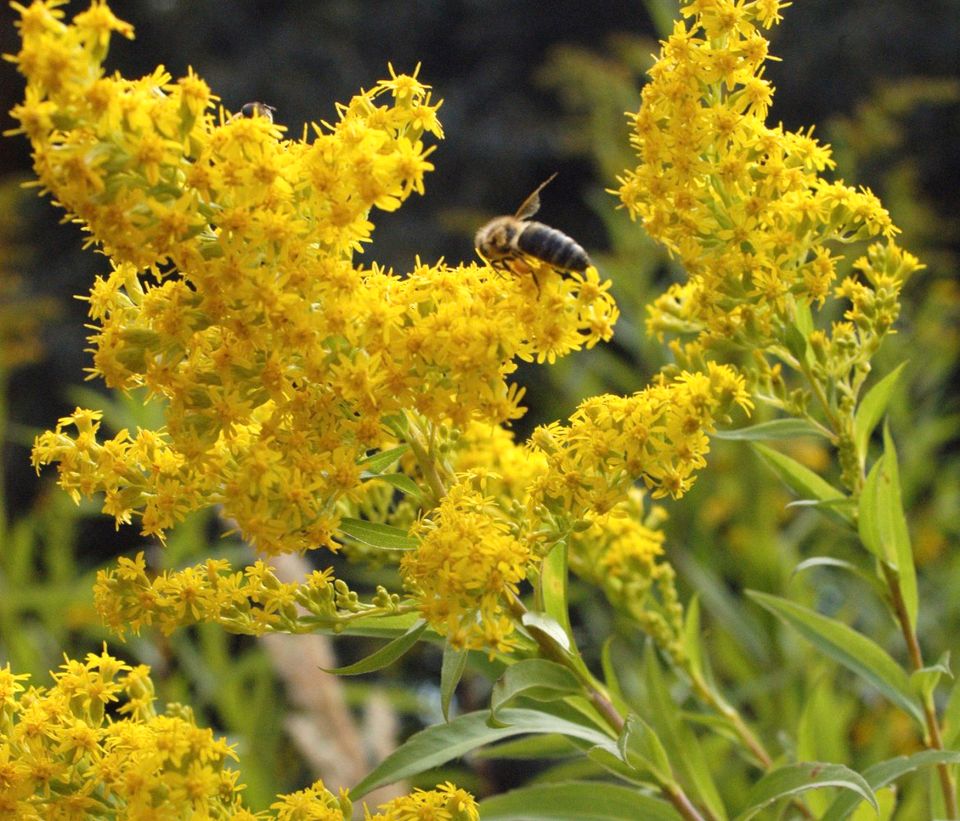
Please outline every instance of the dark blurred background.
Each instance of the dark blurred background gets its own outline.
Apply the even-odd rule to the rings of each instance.
[[[188,0],[123,0],[111,8],[137,28],[135,41],[115,40],[107,65],[131,77],[164,64],[175,78],[191,66],[233,112],[252,99],[267,102],[295,138],[309,121],[335,119],[334,105],[387,75],[388,61],[400,73],[422,64],[420,76],[444,102],[440,115],[447,135],[434,154],[425,197],[413,197],[397,213],[376,215],[374,241],[364,256],[405,272],[415,259],[470,260],[475,228],[492,215],[511,212],[547,175],[560,174],[544,194],[540,218],[576,237],[611,279],[623,315],[613,344],[572,356],[553,368],[523,367],[517,376],[528,388],[529,415],[516,426],[520,436],[539,423],[567,416],[582,397],[603,391],[639,390],[667,357],[662,345],[642,335],[643,305],[678,274],[605,192],[632,160],[624,111],[636,109],[644,71],[676,14],[676,2],[451,0],[282,2]],[[804,0],[785,10],[785,20],[772,34],[774,61],[766,68],[777,89],[771,119],[793,129],[815,124],[817,136],[833,144],[840,178],[876,191],[904,230],[903,243],[929,266],[908,291],[901,346],[891,342],[889,362],[911,355],[915,363],[899,409],[908,502],[918,510],[918,563],[929,562],[960,582],[960,566],[947,550],[959,535],[960,469],[958,465],[957,338],[960,306],[955,270],[960,242],[960,0]],[[31,537],[48,552],[21,552],[45,581],[44,592],[78,608],[73,624],[90,642],[89,573],[98,565],[141,544],[135,528],[115,529],[85,506],[78,517],[51,486],[52,471],[38,480],[28,464],[31,438],[88,397],[83,394],[85,303],[75,300],[107,266],[102,256],[81,249],[83,233],[48,202],[18,187],[31,176],[27,142],[18,137],[0,141],[0,270],[20,282],[0,292],[0,329],[12,342],[40,339],[43,345],[6,364],[7,401],[3,461],[7,518],[12,524],[53,507],[70,529],[71,559],[61,556],[63,534],[37,524]],[[742,468],[743,447],[719,444],[711,460],[715,478],[702,478],[687,507],[671,509],[672,556],[685,583],[703,592],[706,612],[729,619],[730,655],[770,662],[756,628],[737,615],[728,596],[752,573],[782,580],[813,530],[805,525],[786,531],[788,546],[772,547],[756,511],[772,486],[767,475]],[[43,671],[75,635],[50,621],[30,635],[32,644],[14,647],[9,638],[43,608],[8,598],[0,607],[0,654]],[[246,769],[256,805],[280,788],[297,788],[277,757],[268,776]],[[0,97],[4,129],[13,126],[7,113],[23,94],[20,76],[4,61]],[[0,9],[0,51],[17,51],[12,10]],[[588,600],[582,608],[583,629],[601,638],[609,625]],[[960,604],[945,599],[942,617],[941,638],[960,620]],[[212,720],[242,735],[222,706]],[[839,606],[848,599],[842,589],[823,587]],[[721,538],[733,552],[709,560]],[[0,560],[5,586],[17,574]],[[11,524],[3,549],[9,552],[17,537]],[[117,412],[138,419],[133,403]]]

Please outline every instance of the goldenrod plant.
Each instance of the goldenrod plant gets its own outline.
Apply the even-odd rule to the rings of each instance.
[[[442,131],[438,102],[419,75],[394,72],[294,139],[263,105],[230,112],[193,71],[174,81],[162,67],[134,81],[104,69],[110,39],[134,34],[102,1],[66,20],[60,0],[39,0],[18,10],[22,49],[10,57],[27,82],[24,101],[11,112],[32,148],[36,179],[110,263],[89,291],[91,375],[117,391],[139,390],[162,410],[162,425],[105,433],[100,410],[78,408],[33,443],[34,467],[56,465],[58,485],[76,501],[94,497],[105,515],[161,543],[193,512],[215,508],[224,526],[262,554],[246,568],[219,557],[159,572],[141,551],[100,570],[92,592],[97,612],[116,638],[207,624],[238,634],[307,633],[391,638],[377,653],[331,672],[354,676],[385,668],[422,641],[444,647],[440,684],[443,719],[410,737],[360,781],[336,795],[320,783],[280,797],[262,817],[342,819],[374,788],[422,773],[495,742],[493,754],[581,759],[578,771],[480,800],[448,781],[362,811],[371,819],[849,817],[895,812],[894,783],[931,772],[924,812],[956,819],[955,751],[943,715],[955,723],[960,700],[940,698],[950,656],[925,661],[918,632],[921,603],[892,430],[883,420],[904,365],[877,374],[873,362],[900,315],[902,290],[923,265],[897,242],[898,230],[876,195],[834,177],[831,150],[811,133],[769,125],[768,34],[788,3],[771,0],[704,0],[683,4],[630,117],[631,164],[610,181],[610,210],[620,206],[686,273],[649,304],[646,328],[671,359],[632,395],[597,394],[519,442],[509,425],[523,415],[523,391],[511,380],[519,360],[543,365],[611,340],[619,313],[602,270],[565,271],[534,257],[512,267],[421,260],[402,273],[359,261],[380,215],[423,193]],[[711,439],[721,437],[753,449],[807,507],[860,546],[859,561],[821,556],[816,563],[860,572],[900,633],[903,649],[789,598],[753,590],[738,606],[766,610],[908,720],[918,749],[855,769],[846,761],[811,757],[810,722],[757,726],[748,682],[717,675],[697,596],[686,593],[669,558],[659,499],[681,506],[700,474],[710,471]],[[0,812],[23,818],[250,818],[231,746],[177,703],[158,710],[150,672],[105,650],[53,672],[53,686],[31,685],[8,667],[1,675]],[[597,642],[571,618],[571,580],[599,591],[630,643]],[[468,667],[494,679],[488,708],[457,714],[455,692]],[[365,587],[329,564],[333,552],[353,563],[392,567],[394,583]],[[270,557],[307,551],[321,567],[295,581],[281,581]],[[772,445],[818,439],[831,457],[814,470]]]

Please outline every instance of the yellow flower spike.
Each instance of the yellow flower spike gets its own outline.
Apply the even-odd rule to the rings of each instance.
[[[439,633],[448,637],[455,646],[468,649],[482,649],[492,653],[512,647],[514,626],[508,615],[507,597],[515,596],[534,558],[527,546],[511,535],[507,524],[488,501],[466,481],[454,486],[429,518],[417,523],[422,541],[417,549],[403,556],[400,567],[405,584],[417,599],[421,613]]]
[[[418,821],[422,819],[434,819],[438,821],[479,821],[480,817],[478,805],[471,794],[450,782],[446,782],[439,785],[433,790],[418,789],[408,795],[395,798],[380,806],[376,814],[371,815],[365,806],[365,821]]]

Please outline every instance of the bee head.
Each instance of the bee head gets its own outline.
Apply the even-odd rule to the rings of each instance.
[[[502,258],[513,253],[513,244],[520,227],[514,217],[499,217],[484,225],[477,233],[475,239],[475,247],[485,258],[490,259]]]

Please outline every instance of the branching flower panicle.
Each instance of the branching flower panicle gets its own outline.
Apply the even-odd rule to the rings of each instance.
[[[25,101],[14,109],[20,132],[30,137],[38,178],[111,258],[114,270],[94,283],[89,298],[94,375],[123,390],[143,386],[167,405],[163,431],[121,431],[101,442],[95,413],[80,410],[35,442],[34,465],[58,463],[61,483],[76,497],[104,493],[104,510],[121,523],[139,517],[144,534],[160,537],[192,510],[218,503],[245,538],[267,553],[336,547],[341,504],[363,496],[360,461],[372,451],[397,444],[387,421],[411,411],[436,424],[497,423],[519,417],[522,392],[507,382],[517,359],[546,362],[609,338],[618,311],[594,268],[567,279],[548,269],[526,278],[510,277],[482,265],[417,264],[406,278],[353,259],[371,241],[374,212],[396,210],[413,192],[422,193],[432,147],[424,139],[443,136],[430,90],[416,76],[396,73],[337,108],[337,121],[313,126],[309,139],[285,140],[283,127],[266,117],[233,117],[213,111],[214,96],[196,74],[173,81],[162,69],[136,81],[106,74],[102,66],[111,32],[132,36],[132,30],[99,4],[67,25],[56,2],[38,2],[21,10],[22,49],[13,59],[28,81]]]
[[[763,30],[779,22],[783,2],[741,2],[713,0],[685,4],[683,14],[690,22],[676,22],[642,92],[642,107],[632,118],[632,141],[640,162],[621,177],[618,195],[633,217],[682,261],[689,279],[668,289],[649,309],[648,329],[661,338],[668,335],[680,366],[700,369],[706,359],[739,359],[755,395],[793,415],[816,418],[811,405],[815,400],[838,449],[847,487],[856,490],[861,484],[862,455],[852,452],[852,410],[870,370],[870,360],[899,313],[899,292],[920,263],[894,243],[898,230],[874,193],[827,178],[834,166],[829,147],[817,142],[811,130],[794,132],[765,124],[774,89],[763,76],[763,64],[769,57]],[[850,300],[846,321],[817,329],[815,310],[834,297]],[[836,282],[843,259],[837,250],[853,242],[872,242],[866,254],[852,265],[859,275]],[[783,375],[783,365],[800,374],[808,387],[792,391]]]
[[[547,458],[548,470],[535,482],[530,501],[534,511],[540,506],[573,522],[609,512],[625,499],[634,482],[642,480],[655,499],[668,495],[678,499],[691,487],[697,471],[704,466],[709,446],[708,434],[737,407],[748,411],[752,406],[744,381],[731,367],[710,363],[704,373],[683,372],[675,378],[659,377],[655,383],[630,397],[603,395],[584,400],[567,425],[555,424],[536,429],[531,444]]]

